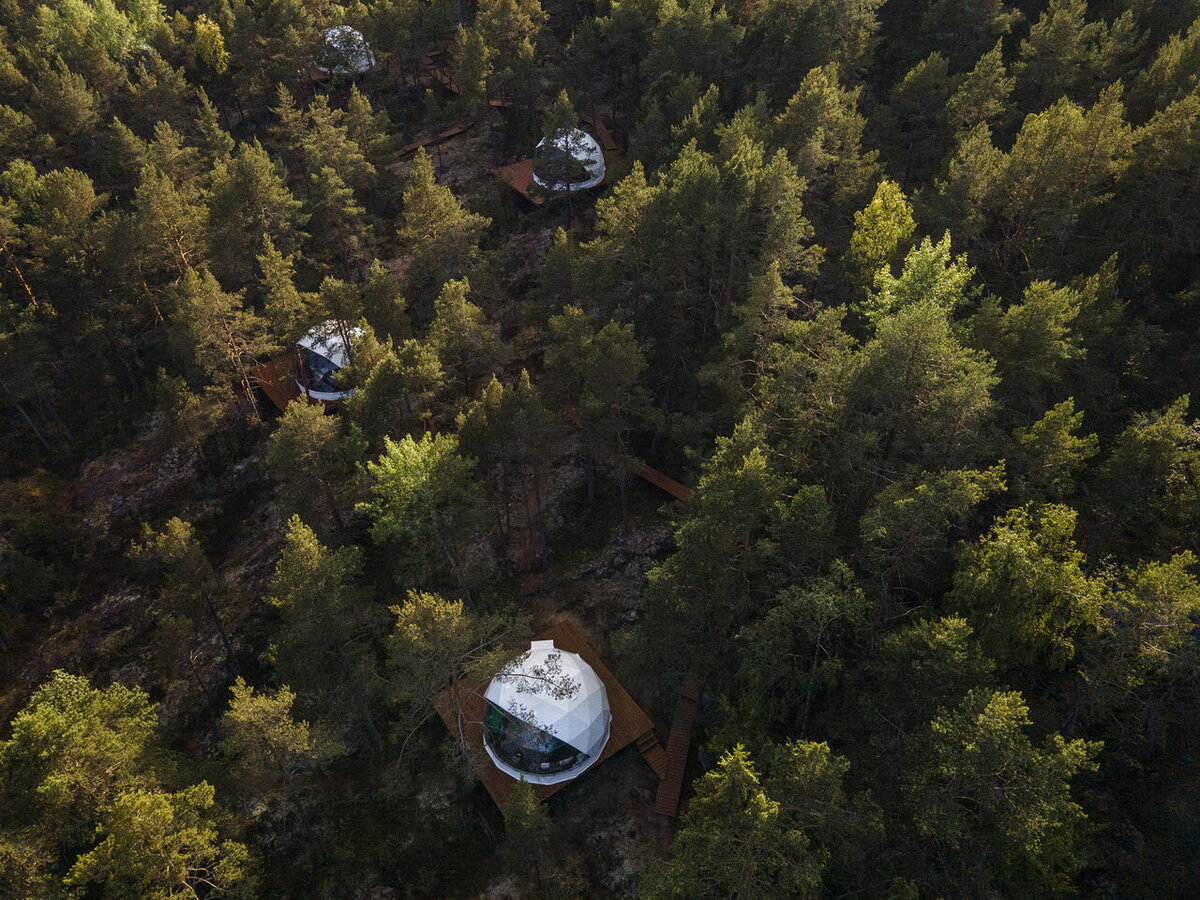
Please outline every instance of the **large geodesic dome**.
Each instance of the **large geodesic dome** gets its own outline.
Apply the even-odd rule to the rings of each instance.
[[[536,184],[547,190],[558,192],[585,190],[600,184],[605,178],[605,163],[603,153],[597,141],[590,135],[579,129],[561,131],[551,139],[542,139],[535,149],[533,165],[533,179]]]
[[[576,777],[597,761],[609,737],[612,717],[605,687],[594,670],[577,654],[556,648],[552,640],[531,642],[530,649],[505,666],[493,679],[485,692],[484,748],[497,767],[511,777],[539,784],[557,784]]]
[[[364,74],[375,66],[375,57],[364,37],[359,31],[347,25],[339,25],[328,28],[324,33],[326,61],[332,65],[332,71],[339,74],[352,73],[358,75]],[[327,72],[331,69],[325,65],[317,67],[322,71]]]

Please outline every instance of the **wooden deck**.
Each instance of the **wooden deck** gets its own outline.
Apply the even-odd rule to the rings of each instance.
[[[636,744],[656,773],[665,772],[667,756],[657,739],[652,722],[623,687],[574,625],[567,621],[559,621],[537,636],[534,640],[553,640],[557,648],[576,653],[593,668],[605,687],[612,716],[609,738],[598,760],[580,778],[592,778],[607,759],[630,744]],[[517,781],[494,765],[483,749],[484,692],[487,686],[485,682],[473,686],[460,684],[456,686],[464,722],[463,734],[470,757],[479,760],[477,775],[499,807],[503,809]],[[458,731],[458,717],[451,691],[447,690],[435,697],[435,707],[452,735]],[[576,783],[575,779],[554,785],[531,785],[535,793],[542,801],[568,785]]]
[[[698,686],[692,678],[681,689],[673,719],[666,752],[668,763],[667,772],[660,782],[653,811],[662,815],[672,817],[677,815],[698,699]]]
[[[531,202],[539,206],[543,205],[545,198],[533,189],[533,159],[524,159],[506,166],[493,169],[493,174],[506,183]],[[606,172],[621,159],[622,155],[620,148],[602,121],[592,117],[583,117],[582,122],[586,129],[593,133],[600,147],[605,162]]]
[[[262,389],[275,406],[284,411],[289,403],[301,396],[301,391],[295,380],[292,354],[286,354],[261,364],[252,370],[251,376],[254,385]]]
[[[493,173],[501,180],[508,184],[517,192],[536,205],[541,206],[544,202],[543,196],[533,191],[533,159],[525,159],[509,165],[493,169]]]

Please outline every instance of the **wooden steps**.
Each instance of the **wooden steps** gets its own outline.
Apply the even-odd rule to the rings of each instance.
[[[666,777],[668,770],[668,757],[660,743],[654,730],[649,730],[636,739],[636,745],[646,761],[654,771],[660,780]]]
[[[667,761],[667,771],[660,783],[653,810],[659,814],[672,817],[677,816],[698,697],[698,688],[694,679],[690,679],[681,689],[674,715],[666,751]]]

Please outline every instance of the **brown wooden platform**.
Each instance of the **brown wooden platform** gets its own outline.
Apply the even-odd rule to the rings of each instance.
[[[533,191],[533,159],[525,159],[509,165],[492,169],[494,174],[535,205],[543,205],[544,199],[541,195]]]
[[[254,385],[260,388],[280,411],[286,410],[287,404],[301,396],[301,391],[295,380],[292,354],[286,354],[261,364],[251,371],[251,375]]]
[[[678,809],[698,699],[698,686],[692,678],[681,689],[673,719],[666,752],[668,763],[666,776],[661,780],[655,802],[654,811],[665,816],[677,816]]]
[[[557,648],[576,653],[593,668],[605,687],[612,716],[609,738],[598,760],[580,778],[595,777],[607,759],[634,742],[657,773],[665,768],[667,755],[657,740],[652,722],[628,693],[574,625],[565,620],[555,623],[534,640],[553,640]],[[499,807],[503,809],[517,781],[494,765],[483,749],[484,693],[487,681],[472,686],[456,684],[462,711],[462,737],[472,758],[479,760],[477,775]],[[459,717],[449,688],[435,698],[435,707],[452,735],[459,732]],[[578,781],[574,779],[555,785],[531,784],[535,795],[544,800],[561,789]]]

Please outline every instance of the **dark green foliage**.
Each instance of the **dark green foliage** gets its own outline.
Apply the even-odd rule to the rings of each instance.
[[[0,769],[3,773],[0,806],[4,813],[0,833],[0,872],[13,896],[52,899],[77,886],[94,885],[100,897],[184,898],[206,888],[228,897],[252,897],[253,871],[245,844],[219,837],[220,823],[212,814],[213,788],[203,781],[172,794],[163,787],[179,779],[159,737],[157,711],[142,691],[115,685],[103,690],[93,689],[86,679],[55,671],[13,721],[12,739],[0,743]]]
[[[1022,730],[1029,725],[1028,711],[1019,692],[972,690],[955,707],[940,709],[918,741],[905,789],[917,836],[929,853],[929,865],[922,878],[933,892],[993,891],[1001,895],[1030,892],[1046,895],[1071,893],[1072,878],[1082,865],[1078,850],[1084,813],[1069,795],[1069,781],[1078,772],[1092,767],[1101,745],[1080,740],[1066,741],[1057,733],[1039,750]]]
[[[297,0],[0,0],[0,673],[0,897],[555,896],[1196,896],[1200,433],[1191,403],[1200,354],[1200,2],[1060,0],[674,0],[301,3]],[[463,699],[533,634],[568,615],[663,729],[681,684],[701,689],[675,843],[640,812],[654,782],[636,755],[623,755],[544,804],[520,787],[504,829],[474,779],[484,761],[447,740],[434,699],[458,736],[472,733]],[[620,151],[606,150],[607,184],[528,205],[490,171],[532,156],[539,139],[579,126],[603,139],[604,124]],[[266,402],[290,388],[296,340],[327,319],[351,345],[339,378],[354,391],[338,408]],[[363,75],[319,71],[325,29],[346,23],[365,34],[377,64]],[[679,505],[637,478],[644,462],[693,490]]]

